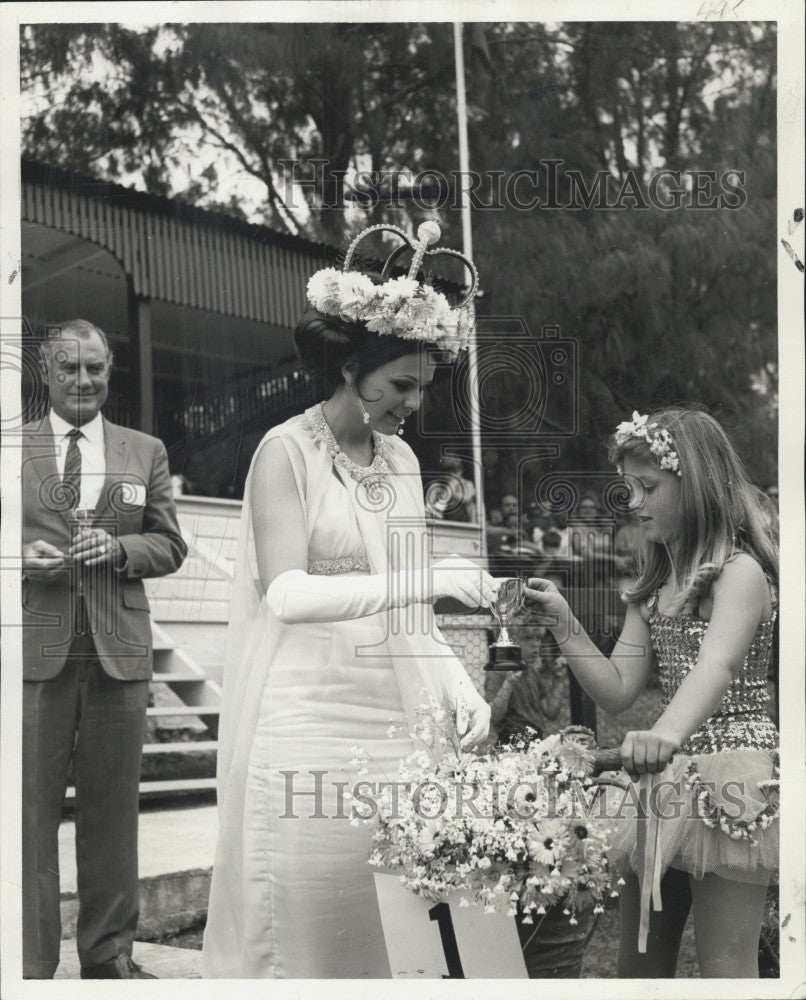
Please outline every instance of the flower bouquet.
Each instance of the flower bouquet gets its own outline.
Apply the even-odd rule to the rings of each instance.
[[[595,817],[596,785],[591,775],[595,753],[575,731],[567,731],[536,742],[527,738],[482,752],[462,750],[453,714],[446,706],[434,702],[420,709],[415,730],[416,749],[401,761],[398,781],[385,783],[370,817],[361,817],[373,827],[369,864],[397,872],[401,883],[413,892],[436,902],[444,893],[459,893],[459,906],[481,905],[487,913],[504,912],[526,925],[558,905],[573,926],[583,911],[601,912],[607,896],[617,896],[606,858],[608,830],[604,821]]]

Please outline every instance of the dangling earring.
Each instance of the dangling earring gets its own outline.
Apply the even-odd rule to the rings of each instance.
[[[370,423],[370,416],[365,408],[361,399],[357,396],[360,408],[363,415],[362,418],[364,424],[366,425]]]
[[[397,434],[401,436],[403,436],[404,430],[403,425],[401,425],[398,429]]]

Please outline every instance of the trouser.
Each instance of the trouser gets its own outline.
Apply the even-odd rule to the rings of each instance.
[[[137,836],[140,767],[148,696],[148,681],[122,681],[107,676],[97,656],[91,636],[76,636],[64,667],[56,677],[45,681],[25,681],[23,687],[23,837],[22,860],[23,892],[23,975],[30,978],[52,978],[59,962],[61,932],[58,837],[70,763],[74,758],[76,855],[79,908],[76,936],[78,955],[83,968],[99,964],[122,953],[130,954],[139,915]]]

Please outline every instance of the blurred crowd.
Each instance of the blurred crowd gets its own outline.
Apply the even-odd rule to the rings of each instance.
[[[496,504],[488,509],[487,534],[490,555],[506,555],[565,558],[570,561],[593,560],[607,568],[606,575],[629,576],[633,570],[633,560],[638,538],[638,525],[627,516],[614,515],[602,511],[594,494],[583,494],[572,513],[549,513],[536,503],[529,504],[522,512],[516,495],[504,493]]]

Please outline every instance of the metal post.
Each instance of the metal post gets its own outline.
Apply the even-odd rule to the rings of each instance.
[[[484,482],[479,413],[478,373],[475,334],[475,329],[469,349],[468,366],[471,407],[471,434],[475,485],[482,552],[487,557],[486,513],[484,499]],[[463,48],[463,27],[461,22],[454,22],[454,35],[460,177],[469,177],[469,152],[467,126],[467,113]],[[462,183],[462,218],[463,252],[469,259],[473,259],[471,208],[468,187]],[[475,318],[475,305],[471,302],[470,307]]]
[[[152,342],[150,300],[137,295],[134,291],[130,279],[128,293],[130,364],[131,397],[129,401],[133,408],[133,426],[147,434],[154,433],[154,412]]]

